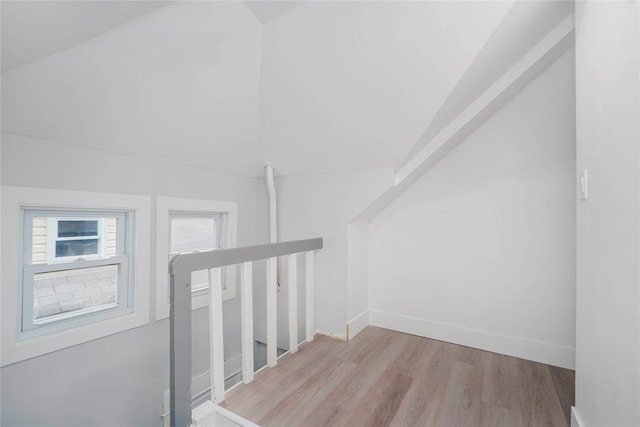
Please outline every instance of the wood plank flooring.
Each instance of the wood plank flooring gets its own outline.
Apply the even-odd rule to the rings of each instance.
[[[303,345],[295,355],[287,354],[279,360],[277,367],[260,371],[252,384],[239,386],[228,392],[223,406],[262,426],[506,426],[551,426],[568,427],[570,423],[570,408],[574,403],[574,371],[370,326],[348,343],[318,335],[314,342]]]

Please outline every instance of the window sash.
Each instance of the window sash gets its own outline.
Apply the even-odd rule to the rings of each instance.
[[[169,263],[174,256],[179,254],[179,252],[171,252],[173,242],[172,239],[172,221],[175,219],[213,219],[215,232],[215,247],[213,250],[223,248],[225,245],[228,220],[227,219],[227,213],[219,212],[201,212],[179,211],[170,210],[169,213]],[[196,272],[192,272],[192,279],[193,281],[191,289],[192,295],[194,297],[208,294],[210,285],[208,282],[209,275],[207,270]],[[227,289],[227,280],[226,267],[224,267],[222,274],[222,289]],[[170,302],[170,290],[167,288],[167,301]]]
[[[22,327],[19,336],[20,340],[27,339],[68,328],[70,323],[74,326],[78,326],[120,315],[124,312],[131,311],[133,295],[133,287],[129,286],[131,272],[128,255],[95,260],[79,261],[68,263],[46,264],[35,264],[24,266],[23,271],[23,289],[21,309]],[[118,269],[118,301],[112,305],[60,315],[52,319],[38,322],[34,320],[34,292],[35,284],[34,278],[36,274],[104,266],[117,265]]]
[[[133,277],[134,271],[130,262],[133,251],[133,218],[129,219],[130,213],[121,211],[95,210],[63,210],[24,208],[22,212],[22,275],[19,314],[20,323],[17,337],[20,341],[118,316],[133,311]],[[34,287],[36,274],[103,266],[116,265],[118,269],[118,281],[117,285],[118,301],[112,305],[76,311],[58,315],[48,320],[34,321]],[[57,222],[61,220],[98,220],[99,255],[91,255],[60,257],[55,256],[55,241],[71,240],[76,238],[58,238]],[[33,230],[34,218],[47,218],[47,263],[33,263]],[[116,256],[106,257],[103,223],[103,218],[116,218]],[[89,236],[77,237],[83,239]]]
[[[156,233],[157,237],[156,244],[156,296],[155,300],[156,310],[156,321],[169,317],[169,283],[168,264],[171,259],[170,235],[171,229],[170,217],[181,215],[195,216],[202,215],[207,216],[220,215],[220,246],[224,248],[236,246],[237,238],[237,222],[238,210],[237,203],[232,202],[197,199],[191,199],[164,197],[158,197],[156,205]],[[224,275],[223,292],[223,302],[236,297],[236,265],[228,269]],[[209,305],[208,289],[192,292],[192,310],[197,310]]]

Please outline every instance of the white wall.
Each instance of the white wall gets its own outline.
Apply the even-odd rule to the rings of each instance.
[[[72,424],[95,425],[98,419],[102,425],[157,425],[161,411],[162,393],[169,387],[169,324],[167,319],[139,328],[2,368],[2,425],[67,425]],[[2,183],[10,185],[69,189],[230,201],[238,203],[238,245],[254,245],[256,179],[163,162],[107,153],[2,133]],[[193,313],[193,375],[208,369],[208,316],[206,308]],[[240,302],[237,298],[224,303],[225,341],[225,357],[230,358],[240,353]],[[155,257],[152,253],[151,280],[155,281]],[[41,402],[35,412],[32,408],[33,402]],[[154,218],[148,226],[155,230]],[[156,301],[152,286],[151,302]],[[155,318],[152,302],[151,319]],[[155,249],[155,235],[151,247]]]
[[[240,2],[186,2],[173,4],[136,19],[73,48],[2,74],[2,183],[7,185],[70,189],[161,196],[238,202],[238,245],[255,244],[256,179],[249,177],[256,172],[258,153],[257,126],[261,36],[262,26]],[[163,392],[169,388],[169,322],[165,320],[2,368],[2,425],[160,425]],[[208,369],[208,311],[200,309],[193,314],[193,375]],[[239,335],[240,307],[238,298],[224,303],[225,358],[236,356],[241,350]],[[155,266],[152,261],[150,278],[155,279]],[[150,302],[155,300],[152,282]],[[154,218],[147,226],[155,230]]]
[[[348,249],[347,260],[347,319],[349,326],[349,331],[348,338],[353,337],[368,325],[369,321],[368,315],[369,301],[369,222],[351,222],[348,226],[348,238],[347,245]]]
[[[279,200],[279,239],[283,241],[319,237],[324,238],[324,248],[316,253],[315,264],[315,325],[317,330],[346,338],[347,308],[347,283],[348,223],[386,188],[390,185],[393,171],[386,169],[372,171],[334,174],[287,176],[277,177],[276,182]],[[286,294],[280,293],[279,304],[286,304]]]
[[[381,213],[371,221],[369,228],[369,306],[372,323],[421,335],[572,368],[574,362],[575,306],[575,194],[574,179],[575,163],[573,49],[563,55]]]
[[[583,426],[623,426],[640,425],[640,275],[639,271],[640,249],[640,86],[639,82],[640,32],[639,2],[577,2],[576,15],[577,157],[578,170],[588,169],[588,200],[578,202],[577,271],[576,413]]]
[[[148,158],[174,161],[206,168],[252,176],[258,172],[258,119],[262,25],[241,2],[175,2],[124,24],[72,48],[2,74],[3,131]]]

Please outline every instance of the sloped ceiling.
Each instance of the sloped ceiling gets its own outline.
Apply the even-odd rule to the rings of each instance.
[[[535,40],[563,16],[572,2],[484,1],[460,2],[440,1],[418,2],[386,1],[296,2],[266,1],[233,2],[114,2],[110,1],[74,2],[2,2],[2,130],[43,139],[149,158],[167,159],[185,164],[252,176],[262,175],[264,162],[272,163],[280,174],[328,173],[398,167],[479,94],[497,76],[504,72]]]
[[[173,2],[72,47],[2,74],[2,131],[59,143],[74,145],[150,159],[161,160],[249,176],[258,171],[258,107],[262,25],[241,2]],[[3,18],[11,19],[3,9]],[[65,2],[52,3],[64,7]]]
[[[66,1],[62,2],[50,1],[11,1],[3,0],[1,4],[2,12],[1,26],[2,30],[2,72],[6,71],[45,57],[83,42],[136,17],[150,12],[169,3],[168,1]]]
[[[290,10],[303,4],[303,1],[288,0],[284,1],[256,0],[248,0],[243,2],[253,13],[259,21],[265,24],[272,21],[277,18],[284,15]]]
[[[274,165],[281,174],[328,173],[396,167],[416,142],[462,76],[511,7],[511,2],[355,2],[307,2],[265,26],[263,36],[260,137],[265,161]]]
[[[260,133],[264,158],[283,174],[326,173],[400,167],[507,70],[544,35],[572,12],[573,2],[509,1],[495,2],[308,2],[265,26],[263,44]]]

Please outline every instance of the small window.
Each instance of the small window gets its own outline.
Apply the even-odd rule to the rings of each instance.
[[[197,252],[218,249],[223,247],[223,241],[222,236],[223,232],[224,214],[218,213],[205,214],[185,213],[177,213],[173,212],[171,216],[170,249],[170,258],[175,255],[182,253]],[[192,272],[192,293],[200,293],[207,290],[209,286],[207,270]],[[226,286],[223,272],[223,290]]]
[[[170,295],[168,265],[171,258],[177,254],[235,247],[237,227],[237,203],[203,200],[157,197],[157,243],[156,254],[157,258],[156,283],[156,320],[166,318],[169,314]],[[192,272],[192,310],[206,307],[209,303],[209,275],[208,270]],[[236,267],[224,267],[222,277],[222,296],[224,301],[235,298]]]
[[[21,337],[26,338],[54,330],[59,330],[78,325],[96,318],[105,318],[130,309],[129,267],[132,250],[131,246],[129,214],[125,212],[54,211],[24,209],[23,214],[23,236],[22,313]]]
[[[151,198],[147,196],[11,186],[2,185],[1,189],[2,233],[2,276],[0,322],[2,326],[0,363],[4,366],[145,325],[149,322],[150,273],[151,211]]]

